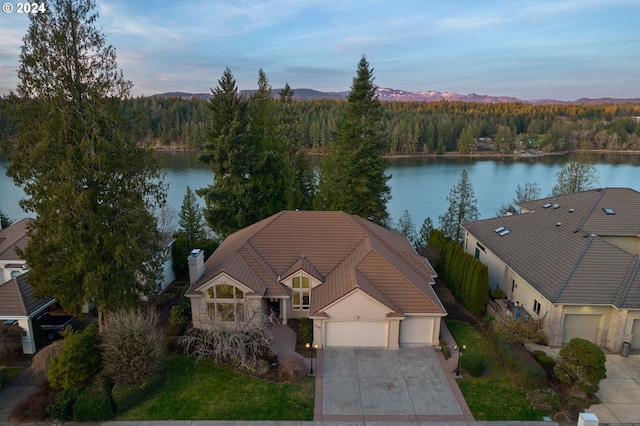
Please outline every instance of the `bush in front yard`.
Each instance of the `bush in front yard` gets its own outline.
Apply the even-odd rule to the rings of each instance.
[[[304,345],[307,343],[312,343],[313,337],[313,321],[309,318],[300,318],[300,324],[297,337],[297,343],[300,345]]]
[[[279,364],[279,368],[280,380],[284,382],[295,383],[302,381],[306,378],[308,374],[308,370],[302,358],[291,356],[286,356],[281,359]]]
[[[134,311],[120,310],[109,315],[102,336],[102,347],[105,372],[117,383],[130,384],[142,383],[158,371],[164,358],[165,350],[162,333],[156,328],[157,314],[153,311]]]
[[[103,421],[111,419],[113,415],[113,407],[109,390],[103,385],[88,388],[80,394],[73,405],[73,416],[75,420],[79,422],[92,421]]]
[[[73,388],[64,390],[56,395],[54,401],[49,404],[46,409],[46,412],[56,420],[62,421],[73,420],[73,405],[84,388],[80,387],[78,388]]]
[[[482,375],[484,368],[484,362],[483,357],[479,355],[474,353],[465,353],[461,354],[460,361],[460,368],[467,372],[474,377],[478,377]]]
[[[605,356],[601,349],[593,343],[587,340],[579,338],[573,338],[559,352],[554,370],[557,378],[564,382],[573,384],[576,388],[588,393],[596,393],[599,389],[599,384],[602,379],[606,378]]]
[[[531,403],[532,407],[541,412],[548,415],[553,416],[562,408],[563,402],[562,397],[552,389],[536,389],[526,393],[527,400]]]
[[[99,347],[100,340],[97,325],[94,323],[81,332],[79,331],[72,331],[64,332],[64,339],[59,354],[51,360],[47,375],[49,382],[54,389],[68,389],[78,387],[84,383],[100,370],[101,364],[101,359]]]
[[[8,364],[12,363],[14,359],[18,358],[22,353],[22,331],[18,323],[8,324],[0,323],[0,364]]]

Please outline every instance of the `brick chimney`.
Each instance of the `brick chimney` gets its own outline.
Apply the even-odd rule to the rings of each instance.
[[[193,284],[201,278],[204,273],[204,250],[199,249],[192,250],[187,259],[188,263],[190,283]]]

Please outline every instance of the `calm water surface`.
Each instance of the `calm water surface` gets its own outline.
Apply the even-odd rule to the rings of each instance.
[[[515,194],[516,185],[535,181],[541,186],[542,196],[548,196],[557,179],[555,175],[569,158],[564,156],[534,157],[524,155],[516,158],[490,159],[447,158],[404,158],[392,160],[388,172],[392,177],[390,181],[392,197],[388,205],[389,212],[393,220],[397,220],[405,209],[409,211],[417,227],[428,216],[437,224],[438,218],[447,208],[447,196],[460,177],[461,169],[466,169],[472,182],[481,218],[493,217],[501,204],[509,202]],[[164,160],[168,190],[168,205],[177,212],[180,208],[187,185],[196,190],[212,183],[213,175],[207,166],[197,161],[198,154],[193,152],[168,152],[160,154]],[[599,186],[618,187],[630,187],[640,191],[640,155],[616,155],[596,155],[596,166],[599,172]],[[27,216],[17,204],[24,194],[5,173],[0,173],[0,207],[10,218],[19,219]],[[0,166],[4,170],[8,163],[5,157],[0,157]]]

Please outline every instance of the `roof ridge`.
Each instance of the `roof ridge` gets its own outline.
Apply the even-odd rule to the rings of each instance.
[[[579,255],[576,259],[567,273],[565,277],[553,297],[552,303],[555,303],[559,298],[569,281],[571,277],[575,272],[577,268],[581,262],[588,249],[591,245],[595,239],[595,236],[592,234],[589,239],[585,244]]]
[[[629,293],[638,273],[640,270],[640,256],[635,256],[635,264],[633,268],[630,273],[626,283],[619,297],[616,301],[616,306],[622,306],[625,300]]]
[[[587,211],[578,225],[577,228],[580,231],[593,212],[605,193],[607,188],[601,188],[598,192],[599,192],[599,194],[596,198],[592,204],[591,208]]]

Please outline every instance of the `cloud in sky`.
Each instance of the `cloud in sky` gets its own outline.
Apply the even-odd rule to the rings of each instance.
[[[241,89],[256,88],[258,69],[263,68],[274,87],[281,87],[287,82],[292,86],[334,91],[348,90],[361,55],[367,56],[379,86],[407,90],[428,90],[513,96],[526,99],[551,98],[569,100],[585,97],[640,97],[640,32],[637,28],[640,4],[637,0],[495,0],[488,1],[462,0],[454,2],[393,0],[356,1],[352,0],[279,0],[257,1],[195,0],[181,1],[149,0],[98,0],[99,25],[117,51],[119,64],[128,79],[134,82],[133,95],[173,91],[206,92],[215,85],[225,67],[231,68]],[[5,14],[0,17],[0,95],[16,87],[19,49],[29,23],[25,15]]]

